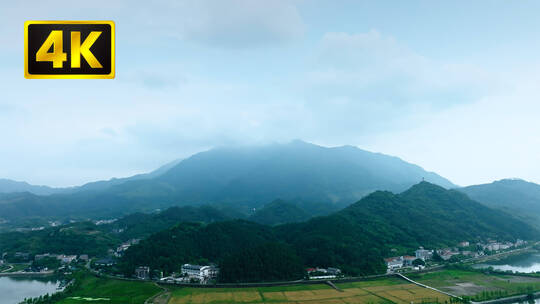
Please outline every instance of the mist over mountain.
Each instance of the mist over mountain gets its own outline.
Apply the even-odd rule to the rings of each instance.
[[[32,185],[26,182],[21,182],[8,179],[0,179],[0,193],[15,193],[26,192],[37,195],[47,195],[65,193],[72,193],[80,191],[97,190],[103,190],[112,186],[121,184],[125,182],[134,180],[151,179],[160,176],[179,163],[181,160],[179,159],[166,164],[153,171],[124,178],[113,178],[109,180],[105,180],[87,183],[80,186],[68,187],[59,187],[57,188],[53,187]]]
[[[490,207],[501,209],[522,219],[535,226],[540,228],[540,185],[519,179],[505,179],[491,183],[471,186],[457,189],[467,194],[472,198]]]
[[[254,208],[258,208],[276,199],[293,200],[299,199],[312,202],[330,203],[343,207],[376,190],[400,192],[424,179],[447,188],[456,187],[450,181],[434,173],[425,171],[421,167],[406,162],[396,157],[366,151],[350,146],[327,148],[299,141],[286,144],[276,144],[253,147],[218,148],[196,154],[153,176],[123,180],[114,180],[106,186],[96,184],[81,187],[89,190],[43,196],[25,195],[9,200],[1,200],[0,218],[13,221],[37,216],[44,217],[98,218],[119,216],[138,211],[148,212],[173,206],[212,204],[237,209],[247,214]]]
[[[26,182],[16,181],[8,179],[0,179],[0,193],[11,193],[24,192],[28,192],[39,195],[47,195],[57,193],[64,191],[60,188],[54,188],[46,186],[40,186],[32,185]]]

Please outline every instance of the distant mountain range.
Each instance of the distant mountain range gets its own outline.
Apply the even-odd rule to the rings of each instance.
[[[471,197],[471,198],[491,207],[503,210],[539,228],[540,228],[540,185],[519,179],[503,179],[505,180],[496,181],[492,183],[466,187],[458,189]]]
[[[80,191],[97,190],[102,190],[112,186],[121,184],[128,181],[154,178],[166,172],[177,164],[182,160],[179,159],[162,166],[159,168],[149,173],[139,174],[130,177],[122,178],[115,178],[105,181],[90,182],[81,186],[57,188],[40,185],[32,185],[26,182],[0,178],[0,194],[16,193],[27,192],[36,195],[47,195],[65,193],[72,193]]]
[[[27,192],[32,193],[38,195],[48,195],[61,192],[65,189],[59,188],[54,188],[46,186],[40,186],[32,185],[26,182],[17,181],[6,179],[0,179],[0,193],[10,193]]]
[[[38,217],[47,218],[73,218],[77,219],[115,217],[139,211],[148,212],[173,206],[212,204],[222,208],[234,208],[248,215],[255,208],[259,208],[276,199],[329,203],[343,207],[376,190],[402,191],[423,179],[447,188],[457,187],[445,178],[395,157],[369,152],[350,146],[327,148],[296,140],[288,144],[277,144],[254,147],[217,148],[206,152],[202,152],[150,174],[89,184],[46,196],[28,193],[0,195],[0,218],[11,222]]]

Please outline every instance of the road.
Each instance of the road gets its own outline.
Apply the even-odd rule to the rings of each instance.
[[[14,268],[13,265],[10,265],[8,266],[9,268],[2,271],[1,270],[2,273],[7,272]]]

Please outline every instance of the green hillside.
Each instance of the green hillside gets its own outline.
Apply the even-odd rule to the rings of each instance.
[[[339,209],[334,204],[328,203],[312,203],[300,201],[292,201],[276,200],[263,206],[248,218],[251,221],[266,225],[273,225],[305,221],[315,216],[326,215],[336,211]]]
[[[476,185],[457,189],[467,194],[472,198],[490,207],[501,209],[539,228],[540,228],[540,185],[522,180],[516,179],[505,179],[488,184]]]
[[[10,232],[0,233],[0,252],[28,252],[33,254],[50,253],[79,254],[85,253],[94,256],[106,255],[108,249],[115,248],[123,241],[145,238],[152,234],[172,227],[182,222],[193,222],[208,223],[230,219],[228,215],[210,206],[193,207],[188,206],[184,207],[172,207],[162,212],[151,214],[136,213],[121,218],[113,223],[97,225],[91,222],[81,222],[48,228],[43,230],[23,232]]]
[[[449,190],[423,181],[400,194],[381,191],[375,192],[343,210],[328,216],[316,217],[305,222],[288,224],[271,227],[243,221],[233,221],[208,224],[181,224],[173,228],[153,235],[128,251],[123,261],[124,269],[128,275],[137,265],[146,265],[169,272],[178,271],[182,263],[213,262],[222,263],[226,260],[231,270],[231,261],[241,261],[242,252],[251,248],[260,248],[268,242],[282,242],[294,248],[294,254],[288,261],[295,261],[297,255],[302,266],[338,266],[350,274],[370,274],[382,272],[385,268],[382,258],[389,255],[392,248],[399,248],[411,252],[419,246],[434,248],[453,246],[461,241],[485,240],[489,238],[501,240],[536,239],[539,235],[537,230],[503,212],[491,209],[454,190]],[[249,280],[250,276],[243,277],[239,275],[232,278],[226,274],[227,281]]]

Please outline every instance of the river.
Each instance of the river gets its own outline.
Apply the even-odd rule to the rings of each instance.
[[[533,301],[520,302],[512,303],[513,304],[534,304],[532,303],[536,304],[540,304],[540,299],[536,299],[533,303]]]
[[[55,278],[39,278],[5,277],[0,277],[0,304],[16,304],[22,301],[26,298],[39,297],[37,296],[53,293],[57,291],[56,289],[59,283]]]
[[[530,253],[519,255],[511,256],[501,260],[497,261],[492,261],[480,264],[473,266],[476,268],[483,268],[492,267],[497,270],[506,271],[510,270],[516,272],[527,273],[540,272],[540,253]]]

